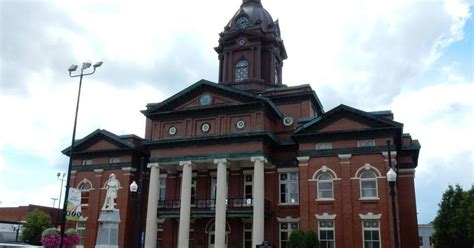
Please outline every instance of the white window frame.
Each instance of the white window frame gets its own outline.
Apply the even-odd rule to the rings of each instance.
[[[361,172],[359,176],[360,186],[360,199],[379,199],[378,190],[378,183],[377,172],[373,170],[368,170]],[[369,181],[374,181],[375,183],[375,196],[364,196],[363,191],[363,182],[371,182]],[[374,177],[372,178],[362,178],[362,175],[365,173],[373,173]],[[373,189],[372,187],[371,189]]]
[[[285,172],[279,172],[279,204],[284,205],[298,205],[299,203],[299,172],[297,171],[289,171]],[[290,196],[292,187],[296,187],[296,198],[297,198],[295,202],[290,202],[291,197]],[[285,185],[287,191],[285,194],[285,200],[286,201],[282,202],[282,193],[281,191],[282,185]],[[291,179],[291,174],[296,174],[296,179]],[[281,177],[284,174],[286,174],[286,179],[282,180]]]
[[[357,145],[359,147],[372,147],[376,146],[375,140],[373,139],[368,139],[364,140],[358,140]]]
[[[335,230],[335,220],[333,219],[320,219],[322,220],[318,220],[318,237],[321,244],[322,238],[321,240],[321,231],[332,231],[332,235],[333,239],[331,240],[326,239],[326,240],[323,241],[331,242],[333,243],[333,247],[335,248],[336,247]],[[332,226],[330,227],[323,227],[321,226],[322,222],[328,222],[332,223]],[[321,245],[321,248],[326,248],[328,247],[324,247]]]
[[[361,221],[362,227],[362,232],[363,248],[370,248],[373,246],[366,247],[365,232],[366,231],[372,231],[370,232],[377,231],[378,233],[378,240],[373,240],[367,241],[373,243],[378,241],[379,245],[379,248],[383,247],[382,246],[380,227],[380,220],[378,219],[362,219],[362,223]],[[365,222],[377,222],[377,227],[365,227]]]
[[[324,142],[322,143],[316,143],[315,148],[317,150],[326,150],[333,149],[332,142]]]
[[[80,238],[80,242],[79,245],[76,245],[77,248],[80,248],[84,247],[84,243],[86,238],[86,224],[87,218],[81,217],[79,221],[76,222],[76,231],[77,231]],[[83,232],[83,236],[81,236],[81,232]]]
[[[331,173],[327,172],[323,172],[319,174],[317,178],[317,194],[316,199],[319,200],[334,200],[334,179]],[[320,184],[322,184],[323,183],[331,183],[331,197],[323,197],[320,193]],[[330,180],[326,179],[322,180],[319,178],[323,175],[329,175],[331,179]],[[329,190],[324,190],[327,191]]]
[[[294,230],[298,230],[299,228],[299,218],[295,219],[293,219],[289,217],[286,218],[277,218],[279,222],[279,247],[283,247],[282,245],[283,239],[282,241],[281,235],[283,232],[287,233],[287,238],[288,238],[286,241],[287,244],[292,231]],[[287,226],[287,228],[286,229],[282,229],[282,224],[286,224]],[[292,228],[295,226],[296,226],[296,228]]]
[[[244,174],[243,177],[244,182],[243,185],[244,198],[245,202],[243,202],[243,205],[248,206],[252,206],[253,202],[253,183],[254,179],[253,174]],[[246,192],[246,190],[247,186],[251,186],[251,188],[250,193]],[[247,181],[247,177],[249,177],[252,179],[249,181]],[[247,196],[250,195],[250,197]]]
[[[243,248],[246,248],[246,242],[250,241],[250,248],[252,245],[252,220],[248,219],[244,220],[243,221]],[[250,232],[250,239],[246,239],[245,233],[247,232]],[[250,228],[246,228],[246,224],[250,224]]]

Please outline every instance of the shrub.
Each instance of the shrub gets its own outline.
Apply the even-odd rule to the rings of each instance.
[[[303,231],[299,230],[296,230],[292,231],[289,237],[287,248],[306,248],[305,235]]]

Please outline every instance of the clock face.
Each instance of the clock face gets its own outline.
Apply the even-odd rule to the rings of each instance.
[[[249,21],[245,16],[241,16],[243,17],[239,17],[236,21],[236,24],[237,28],[242,29],[244,29],[248,27]]]

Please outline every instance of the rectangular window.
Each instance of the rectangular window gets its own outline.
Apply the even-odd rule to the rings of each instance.
[[[319,238],[321,246],[319,247],[324,248],[333,248],[335,247],[334,222],[333,220],[323,220],[319,221]]]
[[[88,159],[84,160],[82,160],[82,165],[92,165],[92,160]]]
[[[109,160],[109,164],[121,163],[120,162],[120,157],[110,157]]]
[[[419,237],[419,246],[422,247],[423,247],[423,237]]]
[[[283,203],[296,204],[299,202],[298,183],[298,172],[289,172],[285,173],[280,173],[280,203]]]
[[[299,224],[296,222],[281,222],[280,225],[280,247],[282,248],[286,248],[289,238],[290,235],[293,230],[297,230],[299,228]]]
[[[380,238],[380,234],[379,221],[377,220],[364,220],[363,223],[363,234],[364,248],[380,248],[381,244]]]
[[[84,245],[86,230],[86,225],[85,221],[79,221],[77,222],[76,223],[76,230],[80,238],[80,245]]]
[[[253,191],[253,175],[244,175],[244,197],[245,201],[244,204],[247,205],[252,205],[253,199],[253,195],[252,197]]]
[[[358,143],[358,147],[371,147],[375,146],[375,141],[374,139],[371,139],[367,140],[359,140]]]
[[[196,202],[196,178],[192,178],[191,189],[191,206],[195,206]]]
[[[317,143],[316,146],[316,150],[319,150],[332,149],[332,144],[331,142],[328,142],[324,143]]]
[[[252,248],[252,222],[244,222],[243,224],[244,228],[243,232],[244,234],[244,238],[243,236],[244,242],[244,248]]]
[[[162,177],[161,179],[160,177],[159,193],[159,200],[165,200],[166,196],[166,177]]]

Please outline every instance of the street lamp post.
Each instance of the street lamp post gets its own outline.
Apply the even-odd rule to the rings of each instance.
[[[142,200],[143,180],[143,167],[145,162],[145,158],[143,156],[141,159],[141,163],[139,169],[139,181],[138,185],[134,180],[130,185],[130,191],[134,193],[137,193],[136,198],[137,216],[135,222],[135,229],[137,232],[136,236],[137,238],[138,248],[142,248],[141,227],[140,229],[141,219],[141,210],[142,206],[141,204]]]
[[[69,154],[69,162],[68,166],[66,184],[65,195],[62,212],[61,223],[61,240],[60,247],[63,248],[63,242],[65,230],[66,217],[67,213],[67,201],[69,194],[71,170],[72,165],[75,140],[77,121],[79,107],[80,97],[82,82],[83,77],[94,74],[97,68],[101,66],[103,62],[99,61],[93,65],[93,71],[85,74],[85,70],[91,67],[91,62],[86,62],[82,63],[82,66],[80,70],[80,74],[73,75],[72,73],[78,69],[78,65],[71,65],[68,70],[70,78],[79,77],[79,83],[77,99],[73,129],[71,144]]]
[[[65,180],[64,178],[66,175],[67,174],[63,172],[61,176],[61,172],[58,172],[57,175],[57,179],[61,181],[60,196],[59,195],[58,209],[62,208],[60,207],[61,203],[62,196],[63,184]]]
[[[395,186],[397,179],[397,174],[393,168],[392,166],[391,157],[390,144],[390,140],[387,140],[388,157],[389,165],[389,170],[387,173],[387,180],[389,184],[390,188],[390,192],[392,209],[392,220],[394,240],[394,248],[399,248],[398,227],[397,214],[395,196]]]

